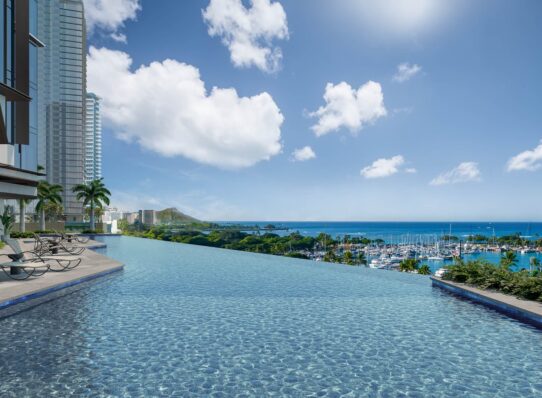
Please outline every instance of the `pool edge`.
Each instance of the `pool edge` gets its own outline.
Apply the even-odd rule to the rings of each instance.
[[[18,304],[42,297],[52,293],[90,281],[118,272],[124,269],[124,264],[115,267],[101,272],[89,275],[69,281],[57,284],[44,289],[10,299],[0,302],[0,311]]]
[[[491,297],[488,295],[501,295],[512,301],[521,301],[515,297],[498,293],[487,292],[473,287],[467,286],[444,280],[435,277],[431,277],[432,285],[443,290],[497,311],[507,316],[528,324],[542,330],[542,313],[538,313],[522,307],[499,299],[495,297]],[[530,303],[528,300],[524,303]]]

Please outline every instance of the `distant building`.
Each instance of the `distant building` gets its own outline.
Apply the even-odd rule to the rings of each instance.
[[[38,78],[39,103],[38,124],[38,138],[40,150],[38,156],[40,165],[44,166],[48,182],[63,185],[63,207],[68,221],[80,221],[82,217],[82,203],[76,199],[76,194],[71,191],[73,187],[84,182],[84,135],[86,84],[86,27],[83,0],[40,0],[37,14],[39,38],[45,43],[45,48],[39,52],[39,60],[40,68]]]
[[[134,224],[139,218],[139,213],[137,212],[132,212],[128,213],[123,213],[123,215],[122,219],[126,220],[129,225]]]
[[[109,222],[121,220],[123,217],[124,213],[116,208],[105,208],[102,217],[102,221],[105,223],[109,223]]]
[[[122,219],[127,221],[128,224],[133,224],[138,220],[139,214],[138,212],[129,212],[127,213],[123,213]]]
[[[158,212],[155,210],[140,210],[139,213],[139,220],[140,220],[142,224],[151,226],[156,225],[159,223],[158,218]]]
[[[85,130],[84,177],[85,183],[102,178],[102,135],[100,109],[100,99],[94,93],[87,93],[86,98]]]

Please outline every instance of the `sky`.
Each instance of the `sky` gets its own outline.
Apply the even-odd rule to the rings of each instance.
[[[87,89],[102,97],[103,131],[103,175],[113,194],[112,205],[125,210],[174,208],[203,220],[344,221],[542,221],[542,53],[540,49],[542,6],[541,1],[475,0],[158,0],[85,0],[88,30]]]

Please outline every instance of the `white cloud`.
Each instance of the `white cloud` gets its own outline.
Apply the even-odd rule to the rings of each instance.
[[[359,173],[364,177],[370,179],[386,177],[393,175],[399,172],[401,166],[405,163],[404,156],[398,155],[388,159],[382,158],[375,161],[370,165],[364,168]]]
[[[419,65],[406,63],[402,63],[398,65],[396,74],[393,77],[393,81],[401,83],[409,80],[421,71],[423,69]]]
[[[289,35],[286,14],[281,4],[270,0],[251,0],[251,7],[246,9],[241,0],[211,0],[208,6],[203,12],[203,17],[208,26],[208,35],[221,37],[223,42],[229,49],[231,60],[236,67],[246,67],[255,66],[264,72],[274,72],[279,68],[282,57],[281,49],[273,45],[273,39],[287,39]]]
[[[414,174],[417,173],[417,169],[415,168],[409,168],[405,169],[405,172],[410,174]]]
[[[344,127],[353,132],[357,132],[367,125],[372,124],[378,119],[386,115],[387,111],[384,105],[384,101],[382,89],[380,83],[369,81],[355,90],[347,82],[342,82],[336,85],[328,83],[323,97],[326,103],[326,105],[319,108],[317,111],[310,113],[310,117],[318,117],[318,123],[311,127],[317,136],[321,136]]]
[[[507,165],[507,169],[509,172],[512,171],[522,170],[533,171],[540,169],[542,166],[542,140],[537,147],[532,150],[527,150],[513,157],[508,161]]]
[[[455,168],[447,172],[442,173],[430,182],[430,185],[438,186],[447,184],[451,184],[467,182],[474,181],[481,181],[481,173],[478,167],[478,163],[474,162],[463,162]]]
[[[105,121],[121,139],[138,142],[141,146],[164,156],[183,156],[197,162],[224,168],[236,168],[249,167],[260,161],[269,159],[281,151],[281,127],[284,118],[272,97],[266,92],[250,97],[240,97],[234,88],[214,88],[208,92],[197,68],[174,60],[155,62],[130,71],[132,60],[128,54],[103,48],[99,49],[91,47],[88,59],[88,88],[103,99],[102,113]]]
[[[97,28],[113,33],[117,33],[118,29],[124,26],[125,21],[130,20],[135,20],[138,12],[141,8],[140,0],[83,0],[84,2],[87,27],[88,31],[92,32]]]
[[[316,155],[312,148],[309,146],[305,146],[305,147],[298,149],[294,150],[292,154],[292,159],[295,161],[306,161],[312,159],[316,157]]]
[[[111,34],[110,35],[110,36],[114,41],[126,44],[127,42],[127,37],[125,34],[116,32]]]

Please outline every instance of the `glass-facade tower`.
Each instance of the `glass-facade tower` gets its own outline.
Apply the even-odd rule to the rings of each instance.
[[[64,212],[68,221],[80,221],[82,216],[82,206],[71,189],[76,185],[84,182],[84,137],[86,82],[86,29],[84,15],[84,8],[82,0],[39,0],[38,34],[46,46],[39,56],[40,70],[38,78],[39,86],[39,115],[38,119],[40,150],[38,157],[40,165],[44,166],[49,183],[62,185],[64,189],[63,196]]]
[[[85,117],[86,121],[85,126],[85,183],[102,178],[102,135],[100,109],[100,99],[94,93],[87,93],[86,98],[86,113]]]
[[[38,77],[38,53],[42,51],[43,45],[38,38],[37,23],[37,0],[0,0],[0,199],[30,199],[36,197],[36,187],[41,176],[37,173],[38,133],[37,113]]]

